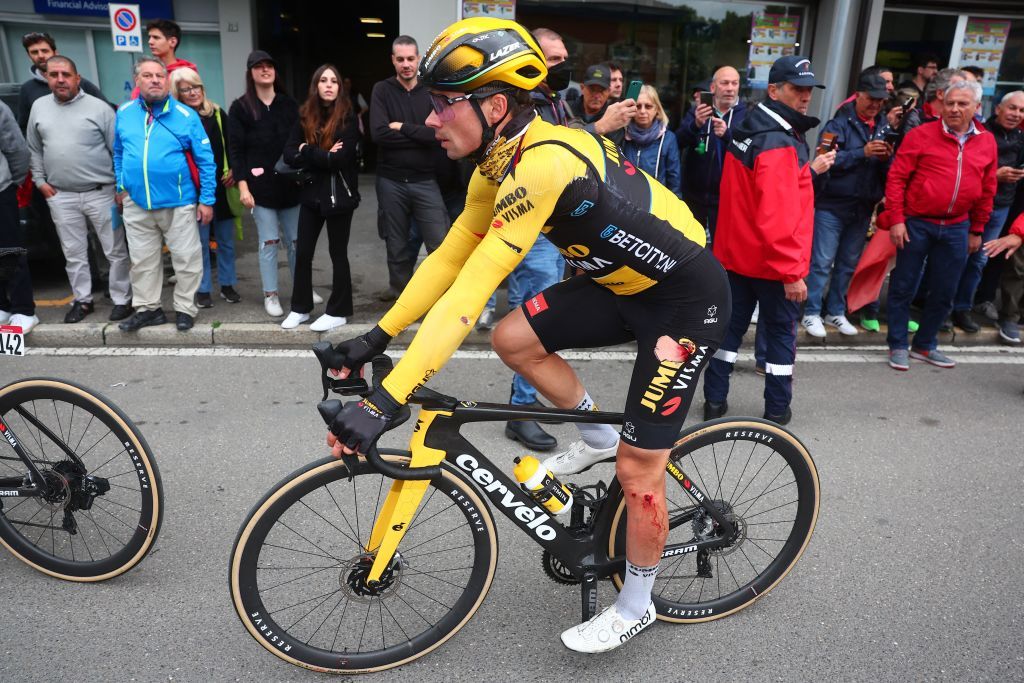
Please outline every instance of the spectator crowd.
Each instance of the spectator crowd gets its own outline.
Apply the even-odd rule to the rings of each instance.
[[[765,376],[765,416],[784,424],[790,420],[798,325],[815,338],[877,333],[885,278],[890,367],[906,371],[912,358],[946,369],[956,365],[937,345],[938,332],[956,327],[969,334],[992,322],[1005,344],[1019,344],[1024,274],[1024,217],[1024,91],[1005,93],[988,119],[980,120],[982,87],[974,70],[942,69],[933,55],[917,58],[912,79],[895,85],[893,69],[878,64],[861,72],[854,91],[825,122],[807,115],[815,89],[824,88],[805,57],[782,57],[771,69],[766,97],[762,102],[742,102],[740,70],[723,64],[696,90],[679,124],[674,127],[654,85],[637,82],[616,63],[593,64],[576,72],[562,37],[547,28],[533,30],[549,69],[547,80],[529,96],[542,120],[606,136],[627,159],[683,199],[707,233],[708,246],[729,272],[733,301],[728,337],[709,367],[705,385],[705,418],[726,414],[730,375],[742,338],[753,321],[758,372]],[[451,161],[425,120],[433,109],[430,91],[416,80],[421,53],[414,38],[400,35],[392,44],[394,75],[375,84],[368,105],[338,68],[324,63],[313,72],[301,103],[284,91],[274,56],[257,49],[247,57],[244,92],[225,109],[208,98],[199,66],[179,56],[182,29],[167,19],[146,25],[150,54],[135,61],[132,97],[115,109],[45,32],[23,37],[32,75],[21,87],[17,115],[0,103],[0,247],[20,246],[17,207],[34,192],[52,216],[64,255],[73,300],[64,319],[75,324],[97,313],[89,252],[109,263],[107,317],[127,332],[170,322],[161,304],[164,282],[173,282],[173,323],[184,332],[213,301],[214,268],[220,300],[239,303],[235,245],[245,212],[255,221],[263,310],[285,329],[331,330],[346,324],[354,306],[348,246],[354,213],[360,205],[358,175],[361,147],[367,139],[376,145],[377,228],[386,247],[388,280],[376,298],[393,301],[411,279],[421,248],[436,250],[463,207],[473,165]],[[559,251],[542,235],[508,280],[508,305],[513,308],[571,273]],[[27,334],[38,321],[25,256],[0,287],[0,324],[18,325]],[[537,450],[552,450],[558,443],[537,422],[509,422],[505,434]],[[312,287],[312,264],[321,232],[326,232],[332,275],[327,301]],[[537,391],[516,374],[510,402],[536,405]],[[496,295],[476,324],[483,330],[494,326]],[[283,249],[290,279],[282,285],[278,258]],[[807,137],[817,128],[819,144],[811,150]]]

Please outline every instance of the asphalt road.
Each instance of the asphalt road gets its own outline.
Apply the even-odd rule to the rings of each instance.
[[[1023,356],[1017,354],[945,371],[915,364],[909,373],[893,373],[878,354],[869,362],[799,362],[792,430],[809,446],[821,473],[823,498],[819,523],[809,549],[789,577],[756,606],[725,619],[696,626],[657,625],[613,654],[586,657],[566,651],[556,635],[578,619],[579,591],[550,582],[539,567],[540,551],[503,518],[498,520],[501,552],[497,577],[481,610],[454,639],[421,660],[386,674],[389,680],[618,680],[787,681],[1024,680],[1024,503]],[[0,599],[4,612],[0,649],[0,680],[189,681],[318,680],[322,675],[292,667],[271,656],[251,639],[233,612],[226,581],[229,550],[245,513],[263,492],[290,471],[325,454],[323,426],[314,410],[319,387],[311,357],[0,357],[0,383],[37,374],[72,378],[105,393],[137,421],[157,456],[164,483],[168,514],[154,552],[129,574],[101,585],[76,585],[44,577],[0,550]],[[502,400],[510,377],[495,361],[456,359],[431,385],[464,398]],[[576,362],[594,397],[607,409],[620,409],[630,364],[619,360]],[[761,414],[760,379],[742,363],[730,399],[734,414]],[[477,426],[469,437],[501,463],[522,452],[502,437],[500,424]],[[551,428],[564,443],[573,437],[571,425]],[[610,583],[599,590],[604,605],[615,598]]]

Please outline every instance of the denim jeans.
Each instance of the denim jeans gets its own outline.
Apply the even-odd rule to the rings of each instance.
[[[299,211],[299,205],[282,209],[273,209],[256,205],[253,210],[253,217],[256,222],[259,242],[259,263],[261,279],[264,292],[278,292],[278,250],[283,240],[286,251],[290,271],[294,279],[295,261],[295,244],[297,237],[297,227]]]
[[[230,218],[212,222],[213,233],[217,243],[217,253],[218,283],[221,287],[237,285],[234,239],[235,225],[234,218]],[[198,292],[210,294],[212,286],[210,248],[211,224],[199,224],[199,231],[203,252],[203,273]]]
[[[527,299],[560,281],[565,263],[557,248],[542,235],[539,235],[534,245],[527,253],[523,260],[509,276],[509,309],[519,306]],[[513,375],[511,403],[515,405],[524,405],[532,403],[537,397],[536,389],[517,373]]]
[[[824,309],[825,315],[845,315],[845,300],[850,281],[864,247],[871,213],[857,210],[839,211],[816,209],[814,216],[814,233],[810,269],[806,279],[807,293],[804,316],[820,315]],[[825,297],[825,285],[828,284],[828,293]]]
[[[732,296],[732,314],[725,340],[715,353],[705,373],[704,394],[706,400],[715,403],[725,402],[729,392],[730,377],[738,356],[738,350],[749,325],[755,305],[760,304],[758,330],[763,329],[766,373],[764,395],[765,413],[777,416],[783,414],[792,401],[792,384],[796,353],[797,324],[800,312],[799,304],[786,299],[782,282],[748,277],[728,272]]]
[[[926,258],[929,264],[926,303],[912,344],[915,349],[930,351],[937,347],[937,335],[942,322],[951,310],[960,274],[967,259],[968,222],[943,226],[924,220],[909,217],[906,222],[909,241],[897,253],[896,264],[890,274],[888,297],[888,329],[887,342],[890,349],[908,349],[908,334],[909,308],[916,291]]]
[[[987,256],[981,248],[976,252],[969,255],[959,282],[954,299],[953,310],[960,311],[967,311],[972,307],[975,293],[982,278],[982,272],[988,260]],[[994,207],[989,220],[984,229],[983,238],[983,243],[998,238],[1011,207]]]

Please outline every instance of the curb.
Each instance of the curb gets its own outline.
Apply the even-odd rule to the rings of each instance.
[[[368,332],[374,325],[364,323],[346,325],[324,333],[314,332],[304,325],[294,330],[283,330],[277,323],[232,323],[196,324],[190,331],[180,332],[171,324],[149,327],[130,333],[122,332],[115,323],[81,323],[72,324],[56,323],[37,324],[27,339],[28,345],[39,347],[193,347],[214,346],[244,348],[286,348],[307,349],[320,339],[336,343]],[[885,344],[886,330],[885,326],[877,333],[862,332],[852,336],[832,335],[823,339],[809,336],[802,328],[797,334],[797,345],[806,349],[827,349],[831,347],[876,346]],[[951,332],[939,334],[939,344],[943,346],[965,347],[1002,345],[1015,348],[1002,342],[996,329],[986,327],[974,334]],[[490,349],[490,332],[474,329],[467,336],[460,348]],[[416,322],[395,339],[396,347],[407,347],[420,327]],[[747,334],[744,347],[752,346],[753,335]]]

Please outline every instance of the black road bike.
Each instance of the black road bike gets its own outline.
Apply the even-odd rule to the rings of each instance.
[[[109,400],[74,382],[48,378],[33,378],[17,381],[0,388],[0,536],[0,543],[23,562],[48,575],[71,581],[92,582],[114,578],[138,564],[152,548],[162,523],[164,501],[159,471],[145,439],[128,417]]]
[[[597,609],[597,580],[610,578],[620,590],[625,568],[626,505],[617,480],[575,487],[571,513],[554,518],[459,432],[464,424],[515,419],[622,424],[622,413],[545,409],[467,402],[420,387],[411,400],[421,408],[408,451],[370,448],[366,457],[324,458],[297,470],[273,487],[249,512],[237,536],[230,559],[229,584],[235,609],[248,632],[265,648],[287,662],[314,670],[347,674],[378,671],[405,664],[437,648],[459,631],[480,607],[494,578],[499,543],[489,503],[542,548],[543,569],[556,583],[581,585],[583,620],[589,619]],[[814,462],[802,443],[780,426],[758,418],[712,420],[685,430],[672,450],[666,471],[669,532],[653,594],[659,620],[691,624],[725,617],[754,603],[783,580],[808,545],[819,511],[819,482]],[[343,394],[367,394],[366,381],[337,381],[324,377],[324,398],[330,389]],[[343,406],[339,400],[324,401],[317,406],[328,424]],[[373,364],[376,384],[390,368],[390,359],[380,355]],[[313,346],[325,373],[329,343]]]

